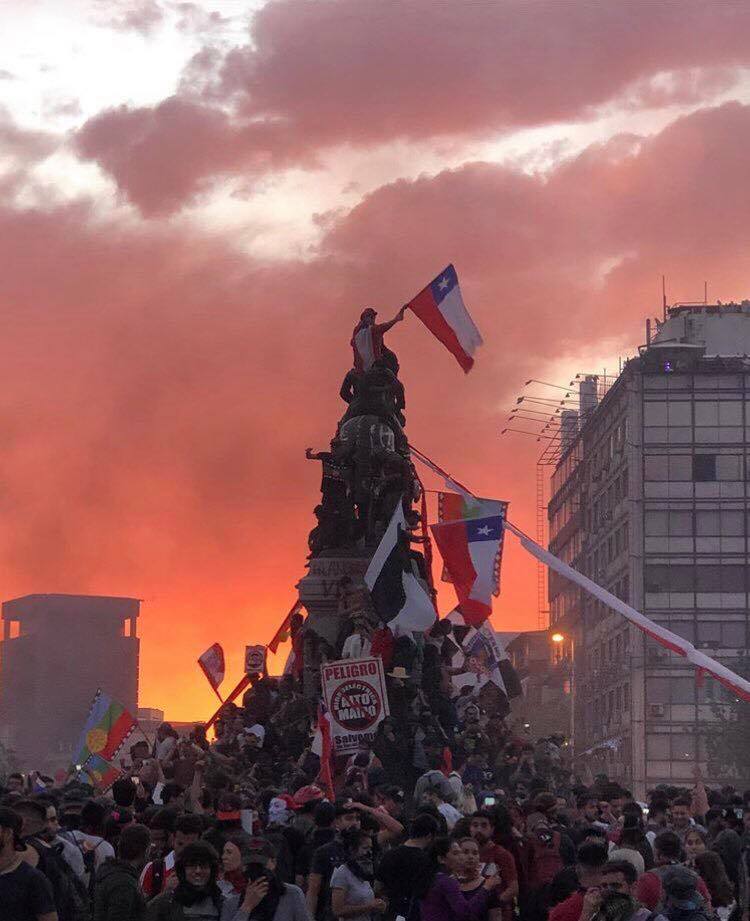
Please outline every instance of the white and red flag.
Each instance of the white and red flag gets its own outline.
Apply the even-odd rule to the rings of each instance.
[[[220,695],[218,689],[224,679],[225,673],[225,662],[223,649],[219,643],[215,643],[198,658],[198,663],[217,696],[222,700]]]
[[[464,371],[468,373],[474,364],[474,354],[483,341],[480,333],[473,321],[464,304],[455,267],[451,264],[406,305],[425,325],[433,334],[454,356]]]

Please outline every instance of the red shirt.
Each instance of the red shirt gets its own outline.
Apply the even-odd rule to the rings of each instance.
[[[493,841],[489,842],[480,848],[480,860],[486,864],[495,863],[501,881],[500,885],[495,892],[496,896],[501,896],[513,882],[517,882],[517,871],[515,861],[512,854],[506,849]],[[502,915],[503,921],[513,921],[513,904],[502,904]]]
[[[662,884],[660,876],[656,872],[650,871],[642,875],[637,881],[636,898],[639,902],[650,910],[655,911],[662,897]],[[699,877],[697,888],[710,908],[711,902],[710,896],[703,879]]]
[[[480,848],[480,859],[484,864],[494,863],[497,867],[502,883],[498,890],[500,894],[506,890],[510,884],[517,881],[517,874],[515,861],[511,853],[500,845],[491,841]]]
[[[561,903],[552,908],[549,914],[549,921],[579,921],[582,912],[584,896],[580,891],[576,891]]]

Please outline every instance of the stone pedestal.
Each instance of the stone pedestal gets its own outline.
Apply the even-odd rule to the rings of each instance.
[[[310,707],[316,707],[321,694],[320,677],[320,665],[324,655],[335,650],[344,625],[342,621],[347,614],[339,610],[339,581],[346,576],[350,577],[355,588],[363,584],[363,577],[369,565],[371,554],[366,555],[319,557],[313,558],[308,565],[308,572],[297,585],[300,601],[308,613],[304,628],[304,646],[303,694]]]

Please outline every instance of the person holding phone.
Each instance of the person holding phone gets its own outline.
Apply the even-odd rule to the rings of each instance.
[[[495,841],[497,823],[495,814],[490,810],[479,810],[470,817],[470,835],[478,844],[480,861],[486,866],[492,865],[499,880],[497,894],[497,899],[502,912],[502,917],[508,921],[512,919],[514,902],[518,894],[518,876],[515,859],[509,851]]]

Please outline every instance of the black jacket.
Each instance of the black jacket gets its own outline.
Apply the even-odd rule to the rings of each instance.
[[[94,911],[94,921],[143,921],[146,917],[146,902],[140,890],[138,871],[129,863],[114,859],[108,861],[99,869],[96,879]]]

